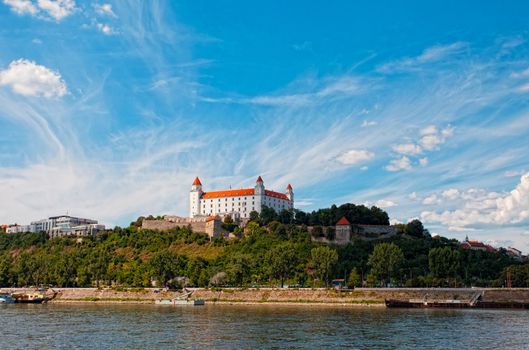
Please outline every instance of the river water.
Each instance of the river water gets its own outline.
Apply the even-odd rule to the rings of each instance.
[[[529,349],[529,311],[517,310],[450,310],[307,306],[247,305],[234,305],[178,306],[81,304],[75,305],[48,304],[44,305],[0,305],[0,316],[2,331],[0,338],[0,349],[329,349],[333,348],[352,349]]]

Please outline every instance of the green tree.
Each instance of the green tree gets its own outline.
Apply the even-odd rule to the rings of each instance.
[[[11,269],[12,259],[10,255],[6,254],[2,254],[1,256],[0,254],[0,287],[8,287],[11,281]]]
[[[336,251],[326,246],[316,247],[311,250],[311,266],[313,270],[314,274],[319,280],[324,281],[326,286],[328,286],[330,281],[331,275],[338,261],[338,255]]]
[[[280,280],[281,287],[283,287],[285,279],[292,277],[296,269],[296,266],[298,262],[296,251],[292,243],[284,243],[274,247],[265,254],[265,261],[269,275]]]
[[[289,210],[284,209],[282,210],[281,210],[278,217],[280,222],[283,224],[291,224],[293,220],[294,213],[293,212]]]
[[[259,222],[259,214],[258,212],[254,210],[255,211],[251,211],[249,217],[250,221],[257,222]]]
[[[266,206],[263,206],[259,215],[259,222],[263,225],[267,225],[271,222],[274,221],[278,221],[278,215],[274,209],[270,207]]]
[[[434,277],[439,278],[456,278],[460,268],[460,255],[459,251],[451,249],[448,247],[440,247],[438,248],[434,248],[430,250],[428,255],[429,263],[429,267],[430,271]]]
[[[358,272],[357,268],[354,268],[352,269],[347,282],[348,282],[348,286],[353,288],[356,287],[360,287],[361,285],[361,277]]]
[[[395,243],[380,243],[375,246],[373,251],[368,259],[368,265],[370,268],[370,274],[376,279],[384,279],[390,282],[392,277],[399,269],[404,260],[404,256],[402,251]]]
[[[233,285],[237,286],[241,286],[250,279],[251,275],[251,271],[253,263],[252,256],[245,254],[237,253],[229,257],[229,261],[226,266],[226,271],[230,280]]]
[[[405,231],[407,235],[414,237],[420,238],[424,236],[425,234],[425,230],[423,225],[421,221],[416,219],[410,222],[406,225],[406,229]]]
[[[160,284],[160,285],[167,286],[169,281],[177,277],[185,275],[185,271],[187,267],[187,258],[173,252],[166,250],[159,252],[154,254],[149,261],[152,273],[155,278]]]

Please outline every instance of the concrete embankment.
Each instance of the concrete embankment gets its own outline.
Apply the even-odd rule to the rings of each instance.
[[[252,304],[273,303],[327,305],[351,305],[384,306],[384,299],[398,299],[402,300],[417,299],[424,299],[429,301],[442,300],[459,300],[464,303],[469,301],[481,291],[481,300],[487,302],[512,303],[529,303],[529,289],[447,289],[395,288],[388,289],[380,288],[360,288],[352,290],[317,289],[303,288],[299,289],[275,288],[229,288],[217,289],[189,288],[188,291],[193,291],[192,298],[200,298],[210,303],[241,303]],[[162,291],[152,288],[136,288],[124,289],[102,288],[55,288],[56,295],[51,303],[95,302],[100,303],[140,303],[151,304],[157,299],[170,299],[182,295],[182,291]],[[18,292],[29,291],[34,292],[34,289],[14,289]],[[49,293],[53,293],[50,289]]]

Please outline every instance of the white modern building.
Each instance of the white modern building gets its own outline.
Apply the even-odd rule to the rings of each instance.
[[[96,220],[74,217],[66,215],[62,215],[31,222],[30,225],[14,225],[11,227],[7,228],[6,233],[37,232],[45,232],[50,235],[50,238],[62,236],[76,235],[77,236],[90,236],[95,234],[100,231],[105,230],[105,226],[101,224]]]
[[[287,210],[293,209],[294,205],[294,194],[291,184],[287,186],[285,193],[277,192],[265,189],[264,183],[260,175],[257,180],[254,188],[233,189],[204,192],[200,181],[198,177],[193,182],[190,193],[190,217],[200,216],[225,215],[231,215],[233,219],[244,218],[249,218],[251,212],[255,211],[260,213],[264,205],[271,208],[279,212],[284,209]]]
[[[10,225],[5,229],[6,233],[21,233],[30,232],[30,225],[24,225],[12,224],[14,225]]]

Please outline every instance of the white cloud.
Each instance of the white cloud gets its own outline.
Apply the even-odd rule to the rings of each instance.
[[[56,20],[59,21],[73,13],[75,9],[75,4],[74,0],[38,0],[37,3],[39,8],[46,12],[50,16]]]
[[[114,31],[112,27],[107,24],[99,23],[96,24],[96,25],[99,31],[106,35],[110,35],[114,34]]]
[[[64,96],[67,92],[67,88],[59,73],[41,65],[36,64],[35,62],[23,59],[19,59],[10,63],[7,69],[0,71],[0,86],[9,86],[16,93],[27,96],[43,96],[47,98],[58,97]]]
[[[421,212],[421,218],[427,222],[439,222],[448,226],[459,227],[464,227],[481,224],[493,224],[498,225],[513,224],[517,224],[529,221],[529,172],[521,177],[520,182],[514,190],[507,194],[503,194],[476,189],[471,189],[458,195],[463,201],[463,205],[458,209],[451,211],[447,210],[441,213],[427,211]],[[451,191],[446,195],[456,199],[456,190],[452,189],[444,192]]]
[[[422,204],[427,205],[433,205],[441,203],[441,199],[438,198],[436,194],[433,194],[423,199]]]
[[[430,151],[435,149],[439,146],[445,143],[447,138],[453,135],[454,129],[451,125],[448,126],[439,133],[438,128],[432,125],[421,130],[421,134],[422,136],[419,143],[424,149]]]
[[[438,130],[436,126],[434,125],[430,125],[420,130],[420,135],[424,136],[427,135],[437,134],[438,132]]]
[[[10,7],[12,11],[20,15],[26,14],[35,15],[38,11],[37,7],[35,5],[32,1],[28,0],[3,0],[4,4],[5,4]]]
[[[104,15],[113,17],[117,17],[112,8],[112,5],[107,3],[105,4],[95,4],[93,5],[95,10],[98,15]]]
[[[376,206],[383,209],[397,206],[397,205],[398,204],[393,201],[385,199],[380,199],[382,200],[378,200],[373,204]]]
[[[365,127],[374,126],[378,124],[376,121],[372,121],[364,120],[361,125],[361,127]]]
[[[432,151],[436,149],[441,145],[445,143],[448,138],[453,135],[454,128],[450,125],[440,131],[436,125],[430,125],[423,128],[419,131],[420,137],[418,142],[408,142],[400,144],[396,144],[392,146],[392,150],[396,153],[404,156],[399,159],[395,159],[391,161],[390,165],[386,166],[386,170],[395,171],[405,169],[412,169],[412,161],[407,156],[414,157],[418,156],[426,151]],[[429,159],[426,157],[418,159],[419,165],[424,167],[429,164]]]
[[[412,200],[416,200],[417,198],[418,197],[416,192],[412,192],[412,193],[408,195],[408,198]]]
[[[447,199],[450,200],[455,200],[459,198],[460,197],[460,193],[458,189],[452,188],[450,189],[444,190],[442,193],[442,197]]]
[[[42,18],[51,18],[60,21],[74,12],[75,8],[75,0],[3,0],[4,3],[10,7],[13,12],[22,15],[27,14]]]
[[[529,172],[521,177],[520,182],[517,187],[506,196],[502,198],[498,198],[496,201],[497,209],[494,214],[494,221],[502,223],[504,222],[519,223],[529,218]]]
[[[529,90],[529,83],[525,83],[527,84],[524,84],[520,86],[519,86],[517,90],[520,92],[528,92]]]
[[[453,226],[449,226],[448,229],[448,231],[455,232],[474,232],[478,230],[474,228],[465,227]]]
[[[352,165],[366,161],[370,160],[374,157],[374,153],[370,152],[366,150],[354,150],[354,149],[346,152],[338,156],[337,159],[339,162],[345,165]]]
[[[411,161],[408,157],[404,156],[401,158],[395,159],[390,161],[390,165],[389,163],[385,168],[386,170],[391,171],[409,170],[412,168]]]
[[[528,171],[524,170],[509,170],[504,172],[504,176],[509,177],[518,177],[523,175]]]
[[[421,153],[422,151],[421,147],[415,144],[411,143],[408,143],[404,144],[398,144],[393,146],[392,148],[396,153],[408,155],[416,155]]]

